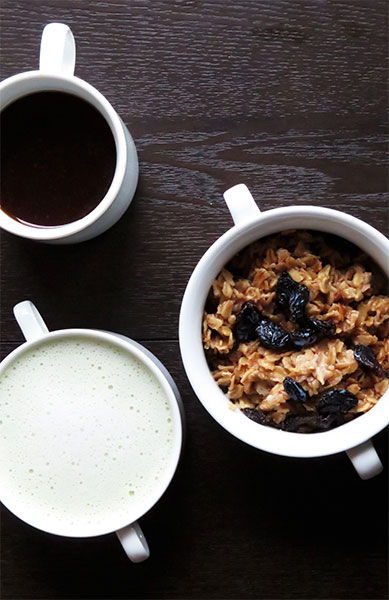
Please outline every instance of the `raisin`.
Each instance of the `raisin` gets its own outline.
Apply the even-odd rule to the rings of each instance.
[[[333,413],[325,416],[321,415],[318,422],[318,431],[327,431],[334,428],[344,424],[360,416],[363,413],[339,413],[337,414]]]
[[[292,347],[290,334],[282,327],[273,322],[269,319],[263,317],[255,329],[256,333],[261,345],[268,349],[284,352],[290,350]]]
[[[308,288],[302,284],[298,284],[298,289],[295,293],[291,299],[290,306],[290,317],[292,321],[297,322],[302,321],[305,317],[305,312],[306,306],[309,300],[310,293]]]
[[[336,414],[321,415],[311,412],[307,413],[304,415],[288,415],[282,423],[281,427],[284,431],[302,433],[315,433],[328,431],[343,424],[358,415],[340,413]]]
[[[234,335],[237,343],[246,342],[255,340],[257,336],[255,331],[256,327],[262,318],[262,315],[254,303],[246,302],[242,307],[236,318],[236,321],[234,325]]]
[[[292,342],[295,348],[299,349],[311,346],[325,337],[334,335],[336,328],[334,323],[329,320],[327,321],[314,318],[305,320],[302,328],[294,331],[291,335]]]
[[[323,432],[332,429],[341,425],[345,422],[345,415],[341,413],[337,414],[332,413],[325,416],[321,415],[318,420],[317,431]]]
[[[248,408],[241,409],[241,410],[245,416],[249,418],[255,422],[259,424],[265,425],[274,428],[281,429],[281,424],[277,424],[270,416],[263,412],[258,409]]]
[[[382,366],[377,360],[372,349],[368,346],[362,345],[357,345],[354,349],[354,357],[357,362],[362,366],[372,371],[376,376],[381,377],[389,377],[389,373],[385,372],[384,368]]]
[[[357,416],[349,413],[347,414],[330,414],[325,416],[310,412],[303,415],[288,415],[281,425],[284,431],[302,433],[315,433],[328,431],[343,424]]]
[[[287,271],[283,271],[278,279],[276,287],[276,300],[279,308],[289,313],[290,319],[295,322],[299,322],[305,319],[305,309],[310,297],[309,289],[304,285],[294,281]]]
[[[336,331],[336,327],[334,322],[330,320],[323,320],[312,318],[307,321],[311,327],[315,329],[319,335],[321,340],[324,337],[333,336]]]
[[[310,433],[314,432],[318,428],[319,419],[318,415],[312,412],[308,413],[308,412],[304,415],[288,415],[282,423],[281,426],[282,430],[289,432]]]
[[[283,386],[290,399],[299,402],[306,402],[307,398],[307,394],[300,384],[296,382],[290,377],[286,377],[283,381]]]
[[[304,329],[296,330],[291,334],[291,340],[293,345],[296,349],[300,349],[305,348],[311,346],[317,342],[319,337],[316,330],[308,326]]]
[[[281,310],[285,311],[289,311],[289,299],[293,292],[294,286],[294,281],[289,274],[285,269],[280,275],[277,281],[276,288],[276,300],[278,305]]]
[[[294,349],[301,349],[311,346],[324,337],[335,334],[335,324],[331,321],[326,321],[313,318],[300,320],[302,327],[291,333],[287,332],[283,327],[273,322],[267,317],[263,316],[254,303],[246,302],[237,316],[234,328],[234,336],[237,343],[252,341],[258,338],[260,342],[265,348],[282,352],[288,351]],[[284,271],[291,281],[293,281],[285,270]]]
[[[318,399],[316,403],[316,408],[319,414],[324,416],[334,414],[345,413],[356,406],[358,401],[356,396],[347,390],[330,390],[330,391],[323,393]]]
[[[268,424],[268,420],[265,414],[262,412],[256,409],[246,407],[248,408],[246,408],[241,409],[241,410],[245,416],[249,418],[259,424],[265,425]]]

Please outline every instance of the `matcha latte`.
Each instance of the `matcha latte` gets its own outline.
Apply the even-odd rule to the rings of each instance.
[[[44,521],[59,533],[66,530],[66,535],[85,535],[100,528],[107,531],[115,529],[118,521],[129,522],[143,513],[145,503],[166,487],[166,474],[171,468],[175,438],[174,418],[167,395],[154,373],[134,355],[118,344],[80,334],[61,338],[46,338],[15,357],[2,372],[0,380],[0,477],[4,502],[12,498],[12,509],[17,515],[19,506],[24,519],[33,524]]]

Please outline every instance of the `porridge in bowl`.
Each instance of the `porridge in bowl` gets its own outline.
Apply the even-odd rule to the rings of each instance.
[[[203,344],[208,364],[216,383],[227,393],[232,408],[242,410],[246,416],[261,424],[292,432],[307,433],[326,431],[352,420],[371,409],[389,387],[389,300],[386,278],[372,260],[353,244],[335,236],[307,230],[295,230],[269,236],[249,245],[232,259],[214,280],[205,307],[203,326]]]

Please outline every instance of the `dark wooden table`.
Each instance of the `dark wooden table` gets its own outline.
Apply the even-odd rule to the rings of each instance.
[[[198,260],[213,241],[233,224],[221,195],[231,185],[245,181],[262,209],[305,203],[337,208],[361,218],[386,234],[388,199],[385,159],[387,3],[380,0],[227,0],[223,1],[117,0],[2,0],[1,78],[37,67],[41,30],[48,21],[69,23],[78,43],[76,74],[93,84],[110,100],[134,136],[139,153],[141,176],[134,203],[116,226],[91,242],[67,247],[41,245],[1,233],[1,352],[3,357],[23,341],[12,315],[12,305],[26,298],[36,302],[50,329],[79,326],[119,331],[143,343],[167,365],[181,390],[187,415],[187,439],[183,461],[165,497],[140,521],[151,546],[151,559],[136,566],[127,560],[114,534],[92,539],[73,539],[51,536],[27,526],[3,508],[1,526],[2,598],[88,598],[255,599],[387,599],[387,432],[377,435],[374,441],[386,468],[383,474],[365,483],[358,478],[345,454],[319,459],[289,459],[257,451],[232,437],[214,422],[191,391],[181,363],[177,339],[178,316],[185,285]]]

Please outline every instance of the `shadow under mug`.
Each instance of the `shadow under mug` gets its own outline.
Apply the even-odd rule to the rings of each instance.
[[[255,423],[239,411],[229,411],[229,400],[214,381],[205,357],[202,341],[202,325],[204,305],[214,279],[234,255],[250,244],[268,235],[291,229],[309,229],[337,235],[350,241],[371,256],[389,278],[389,242],[386,237],[369,225],[358,219],[340,211],[315,206],[293,206],[261,212],[245,184],[239,184],[225,192],[224,198],[235,225],[220,237],[207,251],[200,260],[190,278],[183,297],[180,314],[179,329],[180,349],[187,376],[197,396],[206,409],[219,424],[239,439],[257,448],[276,454],[294,457],[318,457],[345,451],[362,479],[368,479],[378,474],[382,469],[382,465],[372,443],[371,438],[389,424],[389,389],[380,399],[375,406],[359,418],[329,431],[311,434],[286,432]]]
[[[106,98],[92,86],[74,75],[76,52],[73,34],[67,25],[59,23],[52,23],[45,26],[42,35],[40,51],[39,70],[26,72],[7,78],[0,83],[0,111],[19,98],[36,92],[51,91],[68,93],[83,99],[97,109],[110,127],[116,147],[116,166],[111,184],[106,194],[91,212],[79,220],[66,224],[53,227],[37,227],[26,225],[8,216],[4,211],[0,210],[0,227],[15,235],[39,241],[58,244],[76,243],[90,239],[102,233],[116,223],[126,210],[131,202],[136,189],[139,170],[137,154],[134,142],[127,128]]]
[[[10,353],[0,364],[0,379],[5,370],[32,348],[37,348],[47,340],[56,341],[79,335],[86,337],[89,341],[99,343],[108,343],[140,361],[159,383],[164,392],[170,408],[174,434],[168,463],[155,486],[142,501],[141,507],[138,503],[130,515],[124,502],[119,512],[107,507],[107,518],[103,523],[95,524],[87,516],[77,528],[52,522],[49,515],[35,514],[28,509],[23,497],[17,498],[15,494],[6,490],[5,480],[1,486],[1,500],[6,507],[23,521],[45,532],[70,537],[91,537],[115,532],[131,562],[142,562],[150,556],[149,547],[137,520],[151,509],[161,497],[169,485],[174,475],[181,455],[184,429],[184,411],[179,391],[170,374],[161,362],[148,350],[133,340],[119,334],[109,332],[86,329],[66,329],[49,332],[40,314],[32,302],[24,301],[14,306],[14,315],[27,341]],[[1,440],[6,446],[7,440]]]

